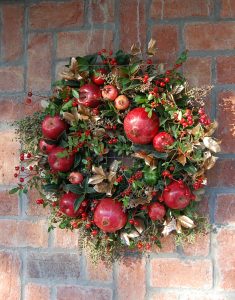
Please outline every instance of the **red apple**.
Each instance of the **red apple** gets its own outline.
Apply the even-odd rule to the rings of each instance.
[[[42,123],[42,133],[44,137],[49,139],[56,140],[62,133],[64,131],[68,128],[68,124],[57,115],[53,117],[48,115],[48,116],[45,117]]]
[[[51,151],[48,156],[48,162],[50,166],[51,169],[55,171],[66,172],[70,170],[74,163],[74,154],[69,154],[68,156],[62,157],[58,157],[58,153],[59,154],[68,150],[67,149],[62,147],[57,147]]]
[[[165,216],[166,212],[165,207],[162,205],[156,202],[151,204],[150,205],[148,208],[148,212],[150,219],[154,221],[159,220],[160,220]]]
[[[50,144],[45,141],[46,140],[41,139],[39,143],[39,147],[42,152],[47,154],[51,152],[53,149],[57,147],[55,144]]]
[[[130,104],[130,102],[128,98],[124,95],[120,95],[115,99],[114,104],[117,110],[124,110],[128,108]]]
[[[91,83],[90,83],[83,85],[79,90],[79,98],[77,99],[78,103],[83,105],[87,107],[95,108],[96,107],[100,104],[101,94],[100,88],[96,85]]]
[[[173,144],[174,143],[174,139],[173,138],[169,133],[165,132],[160,132],[154,137],[153,142],[153,147],[159,152],[167,152],[167,146],[169,146]]]
[[[118,95],[118,91],[116,87],[112,85],[106,85],[102,90],[102,97],[106,100],[114,101],[117,97]]]
[[[59,203],[60,211],[62,212],[68,216],[74,218],[78,217],[78,216],[80,213],[78,209],[75,213],[74,206],[75,201],[80,197],[80,196],[71,192],[69,192],[65,194],[60,198]]]
[[[95,84],[99,85],[103,85],[105,81],[105,79],[101,76],[107,74],[107,72],[104,68],[100,68],[100,69],[95,70],[95,72],[93,76],[92,75],[92,80]]]
[[[71,173],[70,173],[69,177],[69,181],[73,184],[81,184],[84,178],[82,174],[79,172],[73,172]]]

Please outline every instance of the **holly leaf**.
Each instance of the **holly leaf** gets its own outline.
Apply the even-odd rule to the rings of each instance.
[[[9,192],[9,194],[14,194],[18,192],[20,188],[18,187],[14,187],[16,188],[12,188]]]
[[[66,186],[65,184],[65,189],[66,191],[70,191],[76,194],[79,194],[84,193],[84,189],[80,186],[73,184],[67,184]]]
[[[75,200],[74,205],[74,210],[75,212],[79,209],[80,205],[85,198],[85,194],[82,195],[78,198]]]

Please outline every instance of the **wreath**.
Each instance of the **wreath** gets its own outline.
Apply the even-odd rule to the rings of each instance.
[[[161,237],[174,233],[178,241],[190,239],[195,234],[205,232],[208,224],[205,217],[198,214],[196,208],[203,194],[206,183],[205,171],[213,167],[217,159],[213,154],[221,150],[218,141],[211,137],[217,126],[216,122],[211,122],[204,108],[205,100],[212,87],[190,88],[185,78],[179,70],[187,58],[187,52],[183,52],[171,69],[165,70],[163,64],[154,64],[150,58],[156,53],[155,40],[150,40],[147,52],[148,58],[139,58],[140,50],[134,45],[129,54],[119,50],[114,54],[104,49],[97,53],[81,57],[72,58],[61,75],[63,79],[55,83],[53,95],[41,100],[42,110],[15,123],[18,136],[22,146],[20,157],[21,165],[15,167],[16,172],[14,176],[19,179],[19,184],[9,192],[27,193],[28,189],[36,188],[41,196],[35,203],[50,208],[49,231],[58,226],[63,229],[79,230],[80,247],[87,249],[93,258],[114,259],[125,253],[125,249],[137,249],[143,252],[150,249],[154,245],[161,247]],[[35,95],[30,91],[25,104],[30,105]]]

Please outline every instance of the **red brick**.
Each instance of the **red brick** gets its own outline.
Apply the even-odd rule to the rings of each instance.
[[[118,266],[117,277],[117,289],[118,299],[125,299],[127,300],[136,299],[140,300],[145,299],[146,288],[145,279],[145,260],[138,258],[130,257],[124,259],[120,262]]]
[[[163,1],[159,0],[155,0],[152,2],[151,11],[151,17],[154,18],[176,18],[195,17],[208,16],[211,14],[212,6],[212,0],[210,1],[198,0],[167,0]]]
[[[179,46],[178,37],[178,27],[174,25],[157,25],[153,26],[151,35],[153,39],[155,39],[157,43],[156,42],[157,47],[157,51],[156,55],[159,62],[167,62],[167,63],[175,61],[175,60],[178,55]]]
[[[178,295],[174,294],[176,293],[168,292],[155,292],[157,293],[153,293],[150,297],[149,299],[152,300],[178,300]]]
[[[19,157],[18,159],[19,151],[19,144],[16,140],[13,131],[3,131],[5,132],[1,132],[0,139],[0,154],[1,158],[0,163],[0,184],[4,184],[6,185],[12,183],[16,184],[17,180],[13,176],[15,172],[14,167],[15,166],[19,164]]]
[[[54,231],[54,241],[53,245],[54,247],[65,248],[78,248],[78,230],[73,231],[69,230],[62,229],[56,228]]]
[[[235,16],[235,2],[232,0],[221,0],[221,9],[220,16],[226,18],[234,18]]]
[[[0,284],[0,293],[1,299],[18,300],[22,299],[21,298],[21,290],[20,275],[21,263],[18,255],[14,253],[1,251],[0,254],[0,275],[1,279]]]
[[[5,220],[0,220],[0,230],[2,233],[0,236],[0,245],[8,247],[32,247],[36,248],[41,247],[46,247],[48,244],[48,234],[46,229],[45,222],[39,221],[34,223],[29,221],[8,220],[4,219]]]
[[[211,187],[234,187],[235,183],[235,160],[222,159],[217,161],[215,167],[212,169],[208,171],[208,185]]]
[[[29,216],[48,216],[50,210],[48,206],[44,208],[42,205],[40,205],[36,204],[36,200],[40,198],[41,198],[39,193],[34,189],[35,190],[29,190],[28,194],[27,195],[28,199],[27,208],[26,214]]]
[[[28,283],[25,287],[25,300],[33,300],[31,299],[40,300],[50,300],[50,291],[49,287],[33,283]]]
[[[186,243],[182,246],[183,248],[184,254],[188,256],[206,256],[209,254],[210,240],[210,235],[208,234],[206,235],[199,235],[195,237],[195,241],[192,243]]]
[[[97,265],[94,265],[88,257],[86,258],[87,268],[87,276],[89,280],[96,281],[112,281],[112,280],[113,272],[112,274],[113,269],[112,266],[107,266],[102,262],[97,263]]]
[[[12,195],[11,196],[7,190],[5,191],[1,191],[0,194],[0,216],[6,216],[8,215],[15,216],[19,215],[18,198],[18,197],[16,194]]]
[[[205,259],[196,261],[192,260],[182,260],[175,258],[157,258],[151,260],[151,285],[155,287],[168,288],[201,288],[208,289],[212,287],[212,266],[211,261]],[[197,276],[194,275],[197,274]]]
[[[235,249],[235,230],[233,229],[221,229],[218,234],[217,239],[217,250],[216,259],[218,266],[219,276],[218,283],[218,287],[225,290],[235,290],[235,255],[234,257]]]
[[[220,140],[221,140],[221,146],[222,152],[227,153],[234,153],[235,151],[235,126],[234,128],[235,120],[235,91],[222,91],[218,96],[219,103],[218,118],[217,116],[219,127],[218,125],[218,129],[216,133],[216,137]]]
[[[1,92],[19,92],[23,90],[24,86],[24,81],[23,74],[24,70],[22,67],[18,66],[11,66],[7,67],[1,67],[0,70],[0,79],[1,77],[0,84],[0,88]]]
[[[176,249],[175,240],[173,235],[170,235],[166,237],[162,237],[160,240],[162,248],[160,248],[157,246],[155,246],[152,250],[153,252],[166,253],[172,253],[176,251]]]
[[[64,32],[58,33],[57,54],[57,58],[65,58],[75,56],[81,56],[86,55],[90,53],[94,53],[104,48],[108,49],[112,49],[113,39],[113,32],[110,30],[97,29],[97,30],[90,31],[68,32]]]
[[[130,52],[131,47],[134,43],[141,47],[142,50],[144,50],[146,46],[146,29],[147,31],[145,16],[145,0],[133,0],[128,2],[128,3],[124,0],[120,0],[120,14],[119,18],[120,22],[120,48]]]
[[[215,222],[221,224],[235,224],[235,195],[233,194],[220,194],[222,195],[218,195],[216,200],[215,217]]]
[[[2,38],[3,52],[3,56],[4,60],[9,61],[17,60],[22,56],[23,52],[23,26],[24,14],[24,10],[22,5],[14,4],[16,5],[3,5],[2,10],[2,15],[3,21],[2,28]]]
[[[217,82],[220,83],[226,83],[230,84],[235,83],[235,80],[233,75],[235,71],[235,56],[233,56],[227,57],[223,56],[221,57],[217,57]]]
[[[235,45],[235,22],[227,22],[225,23],[221,22],[217,23],[211,24],[213,23],[194,24],[186,25],[185,30],[185,34],[186,48],[190,50],[211,50],[234,49]]]
[[[113,22],[114,20],[114,4],[115,6],[114,0],[91,0],[90,7],[89,6],[90,14],[90,18],[92,23],[102,23]]]
[[[47,91],[51,89],[51,75],[52,53],[52,38],[51,34],[31,34],[29,39],[28,50],[28,67],[27,78],[28,90],[39,91]]]
[[[207,57],[201,57],[203,58],[195,57],[190,57],[183,66],[184,74],[192,87],[193,86],[211,85],[211,58]]]
[[[67,3],[56,3],[56,1],[47,3],[39,3],[31,5],[29,13],[29,24],[32,29],[43,29],[63,27],[64,28],[73,26],[77,26],[83,24],[84,6],[84,1],[82,0],[80,1],[67,1]]]
[[[97,300],[111,300],[112,298],[112,291],[110,288],[92,287],[88,286],[84,287],[74,286],[66,286],[62,287],[62,286],[57,288],[57,300],[79,299],[84,300],[88,300],[92,299]]]

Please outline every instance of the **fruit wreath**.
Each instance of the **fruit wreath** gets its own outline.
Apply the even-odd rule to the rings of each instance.
[[[203,194],[206,183],[205,171],[213,167],[217,158],[213,155],[220,150],[219,143],[211,137],[217,126],[216,122],[211,122],[203,106],[212,86],[191,89],[180,71],[181,66],[187,58],[187,52],[183,52],[171,69],[165,70],[163,64],[154,64],[151,58],[156,52],[155,41],[151,39],[144,59],[140,57],[140,50],[134,45],[129,54],[119,50],[114,54],[104,49],[95,54],[82,57],[71,58],[69,63],[61,74],[62,80],[55,83],[53,95],[41,100],[42,109],[14,123],[22,147],[20,158],[21,164],[15,167],[18,185],[9,192],[27,193],[29,189],[36,188],[40,194],[37,204],[50,208],[49,231],[57,226],[62,229],[79,230],[79,246],[87,250],[94,259],[116,259],[129,249],[144,252],[151,249],[156,245],[161,247],[161,237],[173,233],[178,241],[190,240],[197,234],[205,232],[208,228],[208,223],[205,217],[198,214],[196,208]],[[29,105],[38,96],[29,91],[25,104]]]

